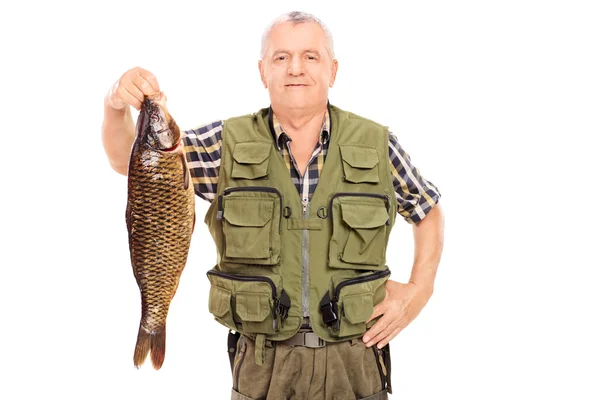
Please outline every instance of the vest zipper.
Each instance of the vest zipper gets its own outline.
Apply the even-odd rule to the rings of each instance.
[[[279,190],[273,187],[263,186],[249,186],[247,187],[230,187],[225,189],[222,194],[218,196],[218,203],[217,220],[221,220],[223,216],[223,196],[227,195],[233,192],[243,191],[258,192],[262,192],[275,193],[279,197],[280,207],[279,232],[280,234],[282,231],[282,224],[281,220],[283,207],[282,206],[282,196]]]
[[[370,197],[383,199],[385,202],[386,208],[388,215],[388,220],[386,221],[386,225],[390,225],[389,213],[390,211],[390,200],[387,194],[366,193],[354,192],[338,192],[333,195],[330,200],[329,209],[329,215],[332,215],[332,211],[333,201],[336,197],[344,196],[357,197]]]
[[[362,283],[382,278],[391,274],[391,270],[387,269],[386,270],[377,272],[367,276],[363,276],[346,280],[342,282],[337,285],[334,291],[333,303],[335,304],[337,302],[342,288],[348,285]]]
[[[277,316],[281,316],[282,320],[286,320],[291,303],[288,295],[283,289],[280,298],[277,297],[277,290],[275,284],[270,278],[262,276],[246,276],[231,274],[219,271],[209,270],[207,274],[221,277],[227,279],[242,281],[255,281],[266,282],[271,286],[274,305],[272,313],[273,319],[273,327],[277,332],[279,329],[279,322]]]
[[[302,301],[303,317],[309,317],[310,315],[309,298],[310,294],[309,281],[309,258],[308,241],[309,239],[308,234],[308,230],[304,229],[302,232]],[[302,198],[302,216],[304,220],[307,215],[307,211],[309,204],[308,198]]]

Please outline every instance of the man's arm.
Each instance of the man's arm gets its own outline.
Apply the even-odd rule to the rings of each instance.
[[[438,266],[440,262],[443,248],[444,236],[444,218],[443,211],[439,202],[429,212],[426,217],[417,224],[413,225],[414,247],[414,257],[411,275],[409,282],[415,284],[418,288],[426,293],[432,294]]]
[[[395,135],[389,132],[389,149],[390,167],[398,205],[398,213],[409,223],[413,224],[414,246],[414,258],[410,281],[405,284],[390,279],[385,283],[386,294],[384,300],[375,306],[369,321],[377,317],[382,316],[363,336],[363,341],[369,346],[376,344],[380,348],[386,345],[403,329],[414,320],[427,303],[433,292],[434,282],[443,247],[444,218],[440,203],[441,193],[435,185],[424,178],[416,167],[412,164],[410,156],[399,143]]]
[[[129,159],[129,153],[135,137],[135,127],[133,121],[131,112],[128,106],[121,109],[115,109],[108,104],[105,97],[104,106],[104,118],[102,126],[102,140],[106,155],[113,170],[123,175],[127,175],[127,170]]]
[[[434,280],[441,257],[443,246],[444,216],[439,201],[421,221],[414,225],[413,230],[415,242],[415,255],[410,281],[406,284],[390,280],[385,283],[386,294],[384,300],[375,306],[369,321],[381,315],[379,320],[362,338],[368,347],[377,344],[377,348],[382,348],[395,337],[414,320],[425,306],[433,293]]]
[[[130,151],[135,138],[135,127],[129,105],[140,111],[145,95],[149,95],[161,91],[154,75],[148,71],[136,66],[127,72],[111,87],[104,100],[104,117],[102,125],[102,142],[111,167],[117,172],[123,175],[127,175]]]

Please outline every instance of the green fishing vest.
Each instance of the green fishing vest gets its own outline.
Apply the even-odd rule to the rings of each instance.
[[[313,331],[324,340],[333,342],[362,336],[377,320],[366,323],[374,308],[385,296],[384,282],[391,276],[386,264],[386,246],[395,220],[397,205],[389,166],[388,131],[387,127],[329,105],[331,123],[328,153],[315,191],[310,201],[301,198],[271,132],[268,107],[254,114],[229,119],[223,122],[221,161],[216,197],[208,209],[205,220],[217,247],[217,265],[207,273],[211,286],[209,296],[209,310],[218,322],[231,329],[255,337],[257,342],[285,340],[297,333],[305,317],[309,317]]]

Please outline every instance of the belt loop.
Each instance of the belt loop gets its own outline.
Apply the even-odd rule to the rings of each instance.
[[[264,334],[257,334],[255,342],[255,361],[257,365],[264,365],[265,343],[266,335]]]

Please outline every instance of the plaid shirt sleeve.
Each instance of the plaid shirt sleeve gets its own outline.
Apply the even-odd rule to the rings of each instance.
[[[441,193],[435,185],[424,178],[416,167],[412,165],[410,156],[400,145],[395,135],[389,131],[389,155],[392,178],[398,204],[398,212],[408,223],[415,224],[421,221],[440,199]]]
[[[184,150],[196,194],[203,199],[212,202],[216,195],[217,189],[217,184],[221,159],[221,150],[223,121],[219,120],[184,132],[183,139]]]

